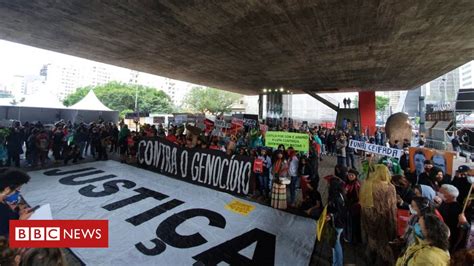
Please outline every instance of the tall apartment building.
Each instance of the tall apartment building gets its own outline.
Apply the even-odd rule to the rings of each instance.
[[[451,102],[455,101],[458,91],[460,87],[460,67],[453,70],[425,84],[421,86],[422,95],[426,96],[425,97],[425,103],[430,104],[444,102]]]
[[[460,79],[460,88],[474,88],[474,61],[471,61],[460,67],[459,71]]]

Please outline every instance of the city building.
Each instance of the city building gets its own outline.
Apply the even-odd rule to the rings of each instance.
[[[460,86],[460,70],[462,67],[453,70],[425,84],[421,86],[421,93],[425,98],[425,104],[433,104],[442,102],[446,103],[450,102],[454,102],[456,100],[456,96],[459,90]]]
[[[465,88],[474,88],[474,61],[471,61],[467,63],[460,67],[459,73],[460,77],[460,88],[464,89]]]

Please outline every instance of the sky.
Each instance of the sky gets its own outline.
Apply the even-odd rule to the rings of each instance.
[[[42,49],[2,40],[0,40],[0,80],[7,78],[13,75],[38,75],[41,68],[44,64],[58,62],[58,61],[76,64],[84,64],[92,61]]]

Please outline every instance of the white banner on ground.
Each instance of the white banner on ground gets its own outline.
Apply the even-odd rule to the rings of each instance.
[[[362,150],[371,153],[378,154],[384,156],[399,158],[400,158],[403,153],[403,150],[391,148],[384,146],[369,143],[360,141],[350,140],[349,145],[350,148],[355,148],[353,149]]]
[[[207,188],[187,183],[152,172],[112,161],[97,162],[45,170],[30,172],[32,179],[21,191],[25,198],[31,205],[40,205],[50,203],[54,219],[109,219],[109,249],[71,249],[86,265],[194,265],[216,265],[220,263],[246,265],[250,264],[267,265],[308,265],[314,247],[316,226],[314,220],[293,215]]]

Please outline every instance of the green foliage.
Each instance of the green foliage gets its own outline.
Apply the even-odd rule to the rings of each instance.
[[[218,115],[230,112],[232,104],[236,103],[240,99],[241,95],[237,94],[212,88],[205,88],[195,87],[185,96],[184,103],[188,109],[195,112],[206,113],[210,113],[214,115]]]
[[[133,112],[135,109],[135,95],[138,88],[138,108],[140,112],[159,113],[169,113],[173,112],[173,109],[170,97],[165,92],[157,90],[154,88],[137,85],[132,85],[116,82],[111,82],[106,84],[93,87],[90,86],[79,88],[73,93],[67,96],[63,102],[65,106],[70,106],[78,102],[87,95],[90,89],[93,89],[99,100],[110,109],[118,111],[122,117],[128,112]]]
[[[377,111],[381,111],[385,110],[388,106],[389,104],[389,100],[391,100],[387,97],[381,96],[376,96],[376,109]]]

